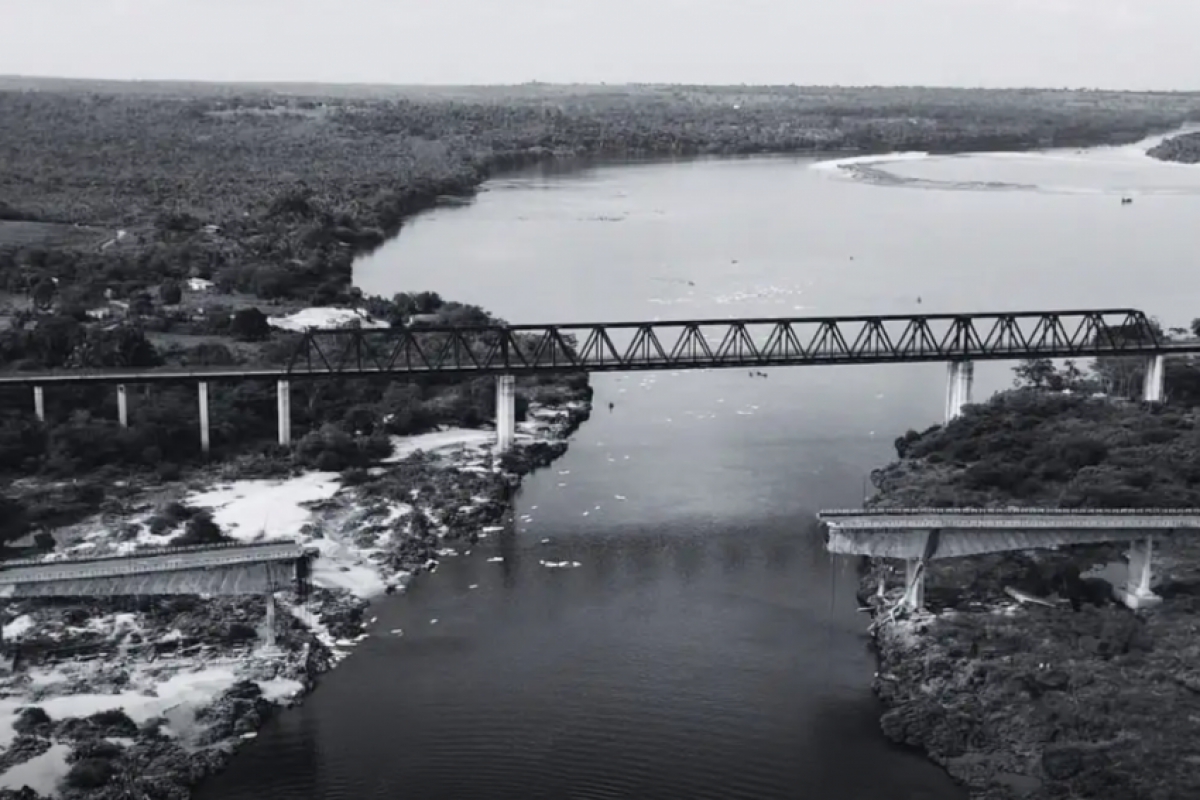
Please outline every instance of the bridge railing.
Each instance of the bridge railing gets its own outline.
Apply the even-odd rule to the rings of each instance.
[[[168,546],[138,549],[125,554],[111,553],[43,559],[29,558],[0,561],[0,575],[7,569],[27,567],[47,567],[59,565],[70,566],[109,562],[129,562],[142,559],[166,556],[183,556],[204,553],[221,553],[231,550],[252,552],[256,549],[266,550],[277,549],[283,551],[289,548],[294,549],[296,557],[306,552],[303,546],[291,540],[276,540],[272,541],[245,543],[239,542],[225,542],[202,545]],[[287,556],[281,555],[281,560]]]
[[[1021,507],[1020,506],[993,508],[918,507],[888,508],[829,509],[818,512],[818,518],[861,517],[951,516],[989,516],[1008,515],[1031,516],[1131,516],[1135,517],[1156,516],[1200,516],[1200,508],[1185,507],[1179,508],[1122,508],[1116,509],[1098,508]]]

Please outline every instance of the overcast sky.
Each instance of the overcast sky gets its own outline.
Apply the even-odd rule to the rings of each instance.
[[[630,82],[968,85],[1200,89],[1200,48],[1193,43],[1200,26],[1200,0],[0,0],[0,74],[113,78],[411,83]]]

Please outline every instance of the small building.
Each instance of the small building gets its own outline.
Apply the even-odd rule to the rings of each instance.
[[[126,317],[129,312],[129,302],[111,300],[105,305],[90,309],[86,313],[89,318],[95,320],[103,320]]]
[[[187,280],[187,288],[193,292],[208,292],[212,291],[214,287],[214,283],[210,280],[194,277]]]

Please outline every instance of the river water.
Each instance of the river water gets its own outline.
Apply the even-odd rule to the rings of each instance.
[[[226,800],[342,800],[374,798],[723,800],[957,798],[963,794],[922,758],[889,746],[880,734],[862,615],[855,613],[853,570],[824,553],[812,518],[819,508],[858,505],[869,470],[890,460],[895,436],[939,421],[945,390],[944,366],[777,368],[764,379],[739,371],[594,376],[596,411],[560,462],[525,481],[517,510],[529,520],[378,605],[376,632],[302,706],[273,721],[199,797]],[[890,176],[885,182],[791,157],[536,169],[491,182],[473,204],[425,213],[357,269],[356,281],[368,294],[431,289],[522,323],[1138,306],[1173,326],[1200,315],[1192,226],[1200,211],[1200,170],[1152,162],[1133,147],[1091,152],[897,159],[873,166]],[[977,397],[1011,383],[1008,365],[983,364],[977,374]],[[545,570],[538,559],[579,561],[578,569]]]

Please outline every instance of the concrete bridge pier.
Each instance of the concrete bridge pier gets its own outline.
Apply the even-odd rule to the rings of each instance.
[[[974,363],[970,361],[952,361],[948,363],[947,390],[944,420],[946,424],[961,415],[964,406],[972,403],[972,396],[974,373]]]
[[[117,385],[118,418],[120,426],[124,428],[128,428],[128,407],[127,388],[125,384]]]
[[[33,388],[35,414],[38,421],[44,423],[46,419],[44,392],[44,387],[36,384]]]
[[[281,446],[289,446],[291,441],[290,383],[288,380],[279,380],[277,386],[278,441]]]
[[[274,648],[276,645],[276,634],[275,630],[276,622],[276,603],[273,591],[266,594],[266,611],[264,623],[265,631],[265,644],[267,648]]]
[[[200,439],[202,453],[208,454],[210,451],[209,395],[207,382],[198,382],[198,388]]]
[[[511,449],[515,441],[515,376],[509,375],[502,375],[497,377],[496,425],[497,437],[496,453],[504,453]]]
[[[1163,599],[1151,591],[1153,541],[1153,537],[1147,536],[1146,538],[1132,542],[1127,554],[1128,562],[1128,578],[1125,586],[1114,587],[1115,596],[1128,607],[1135,610],[1152,607],[1161,603]]]
[[[905,559],[905,589],[904,602],[909,610],[916,611],[924,608],[925,596],[925,570],[921,559],[917,558]]]
[[[1147,359],[1143,390],[1143,401],[1149,403],[1162,403],[1165,399],[1165,357],[1161,355],[1154,355]]]

